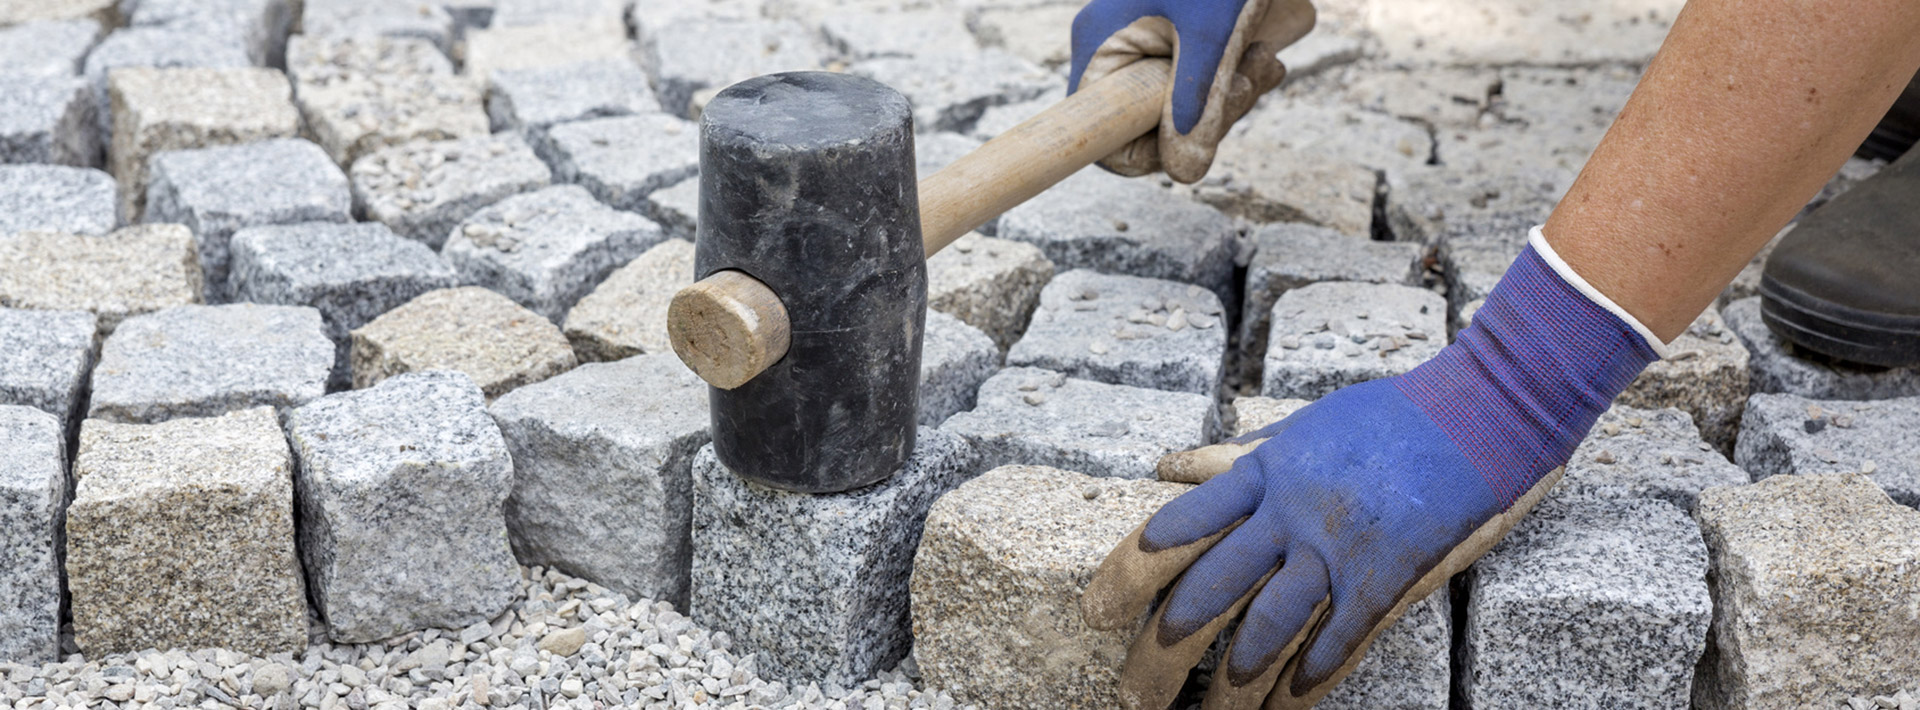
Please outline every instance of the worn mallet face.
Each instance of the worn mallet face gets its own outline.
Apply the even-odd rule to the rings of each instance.
[[[714,446],[721,463],[741,476],[772,487],[807,492],[839,492],[875,483],[899,468],[913,450],[926,287],[910,108],[902,95],[874,81],[840,74],[805,72],[766,76],[736,84],[717,95],[703,112],[696,278],[731,270],[766,284],[791,322],[785,356],[730,389],[711,388]],[[759,342],[744,335],[758,323],[753,312],[730,316],[741,342]],[[711,341],[724,345],[726,332]]]

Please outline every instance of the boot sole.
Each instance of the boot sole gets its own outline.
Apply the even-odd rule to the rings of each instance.
[[[1806,349],[1846,361],[1891,368],[1920,366],[1920,317],[1861,310],[1822,299],[1763,276],[1761,286],[1763,322],[1780,337]]]

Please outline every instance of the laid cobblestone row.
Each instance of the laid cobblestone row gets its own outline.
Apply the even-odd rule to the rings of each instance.
[[[1232,286],[1234,225],[1225,215],[1148,183],[1134,181],[1089,168],[1002,216],[992,236],[1034,244],[1061,270],[1082,269],[1191,283],[1213,291],[1226,306],[1237,307]]]
[[[97,316],[101,335],[109,334],[128,317],[172,307],[201,302],[203,278],[192,233],[183,226],[162,224],[127,227],[102,236],[26,231],[0,241],[0,307],[89,311]]]
[[[1693,511],[1701,492],[1711,487],[1744,485],[1752,478],[1705,442],[1689,414],[1677,409],[1641,409],[1617,403],[1600,417],[1592,431],[1574,452],[1552,497],[1647,498],[1661,500],[1687,511]]]
[[[8,74],[0,68],[0,94],[9,98],[0,108],[0,163],[51,163],[87,167],[97,165],[100,153],[96,126],[94,97],[83,79],[65,75],[44,76]],[[0,36],[0,45],[8,40]]]
[[[1265,226],[1250,235],[1254,253],[1245,274],[1244,303],[1239,329],[1240,355],[1248,364],[1258,362],[1266,355],[1273,304],[1287,291],[1316,283],[1332,281],[1418,286],[1422,277],[1425,249],[1410,243],[1361,241],[1327,228],[1297,223],[1282,223]]]
[[[313,308],[242,303],[222,306],[187,305],[128,318],[103,342],[99,364],[94,368],[88,417],[119,422],[150,423],[183,417],[208,417],[259,406],[289,409],[324,395],[336,348],[327,336],[320,312]]]
[[[111,175],[95,169],[50,165],[0,165],[0,242],[17,232],[38,231],[93,235],[104,234],[122,225],[117,187]]]
[[[579,358],[585,362],[614,361],[641,354],[670,353],[671,349],[667,336],[667,313],[673,297],[678,291],[694,282],[694,244],[688,241],[676,238],[662,241],[615,271],[567,312],[563,330]]]
[[[0,449],[9,453],[0,459],[0,544],[4,544],[6,564],[0,574],[0,598],[7,602],[0,610],[0,656],[15,662],[36,664],[56,661],[60,654],[60,630],[63,594],[62,547],[69,492],[65,455],[67,431],[61,418],[31,406],[9,404],[10,397],[0,396]],[[8,324],[5,311],[0,311],[0,334]]]
[[[612,209],[596,201],[585,189],[575,185],[560,185],[510,197],[479,211],[461,223],[440,252],[466,283],[486,286],[558,324],[563,321],[568,310],[615,270],[666,238],[662,229],[639,215]]]
[[[571,369],[576,363],[575,356],[557,327],[550,321],[493,292],[476,286],[430,291],[352,331],[351,364],[354,388],[365,388],[387,378],[409,372],[444,369],[462,372],[474,380],[490,400],[521,386],[543,380]]]
[[[1327,281],[1291,290],[1278,297],[1271,312],[1270,337],[1265,357],[1261,394],[1267,396],[1314,400],[1345,386],[1405,373],[1437,354],[1444,345],[1446,301],[1434,292],[1408,286]]]
[[[206,35],[192,30],[163,27],[129,27],[113,31],[87,54],[83,73],[92,87],[97,101],[95,113],[102,145],[110,145],[113,126],[108,76],[114,69],[139,67],[160,68],[200,67],[205,68],[243,68],[253,65],[245,46],[230,37]]]
[[[1035,368],[1012,366],[998,372],[980,387],[974,407],[945,420],[940,429],[965,439],[978,453],[982,468],[1013,464],[1046,465],[1105,477],[1154,479],[1156,462],[1163,455],[1204,445],[1210,441],[1218,419],[1210,396],[1163,391],[1075,379],[1058,372]]]
[[[508,133],[439,141],[423,141],[400,144],[372,152],[354,163],[351,170],[354,207],[368,220],[383,223],[401,235],[440,250],[458,225],[476,212],[509,196],[548,186],[552,173],[522,138]]]
[[[163,152],[152,157],[147,195],[146,221],[179,223],[193,231],[199,252],[207,302],[225,302],[230,294],[228,276],[231,266],[230,242],[235,231],[249,227],[279,224],[350,221],[352,201],[346,177],[317,145],[301,139],[275,139],[233,146]]]
[[[298,462],[299,549],[316,608],[333,640],[352,643],[391,638],[428,628],[462,628],[493,619],[510,606],[519,590],[519,569],[508,543],[503,508],[513,482],[513,463],[502,435],[486,411],[482,393],[469,377],[456,372],[431,371],[396,376],[367,389],[330,395],[295,409],[287,415],[287,436]]]
[[[493,131],[517,131],[537,146],[552,126],[574,121],[657,112],[660,105],[651,90],[645,73],[631,59],[622,57],[587,61],[573,64],[493,72],[488,81],[487,107]]]
[[[489,122],[482,104],[482,86],[455,74],[451,63],[430,40],[383,36],[357,36],[335,39],[318,39],[299,35],[290,41],[287,54],[288,70],[307,129],[338,165],[350,166],[360,157],[386,147],[421,140],[447,140],[488,135]]]
[[[1860,473],[1881,487],[1895,502],[1920,509],[1920,460],[1914,453],[1920,450],[1920,396],[1873,401],[1818,400],[1794,395],[1758,393],[1749,401],[1735,452],[1736,461],[1757,480],[1773,476],[1825,473]]]
[[[818,70],[825,67],[827,51],[807,27],[797,22],[750,18],[701,17],[667,21],[641,35],[642,65],[651,73],[661,108],[670,114],[690,118],[698,116],[697,106],[704,106],[705,100],[696,101],[696,95],[708,96],[729,85],[756,76],[786,71]]]
[[[1219,388],[1228,337],[1224,312],[1214,294],[1198,286],[1154,279],[1104,274],[1078,268],[1057,276],[1040,292],[1040,302],[1024,335],[1008,352],[1007,364],[1056,370],[1077,378],[1136,387],[1211,395]]]
[[[108,165],[119,182],[123,212],[131,218],[141,215],[146,197],[149,163],[155,154],[165,151],[238,144],[273,138],[292,138],[300,132],[300,116],[291,103],[291,89],[285,76],[276,70],[252,68],[187,68],[159,69],[132,67],[113,70],[108,77],[113,126]]]
[[[912,57],[884,56],[853,63],[848,68],[849,73],[874,79],[901,92],[913,106],[916,130],[924,132],[943,131],[968,133],[988,108],[1035,98],[1057,84],[1057,75],[1014,55],[998,50],[983,50],[978,52],[947,52],[924,54]]]
[[[0,308],[0,405],[16,405],[37,409],[55,417],[61,432],[72,432],[98,348],[96,316],[84,311],[53,311]]]

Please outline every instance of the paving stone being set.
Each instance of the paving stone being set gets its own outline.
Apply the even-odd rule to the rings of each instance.
[[[1824,473],[1859,473],[1878,485],[1897,503],[1920,509],[1920,409],[1920,396],[1871,401],[1820,400],[1788,394],[1757,393],[1749,400],[1735,452],[1735,460],[1757,480],[1780,475],[1800,475]]]
[[[1255,363],[1265,356],[1269,337],[1270,317],[1275,301],[1287,291],[1320,282],[1331,281],[1418,286],[1423,273],[1424,249],[1412,243],[1363,241],[1324,227],[1296,223],[1282,223],[1264,226],[1251,235],[1254,253],[1247,270],[1239,330],[1242,358]]]
[[[521,386],[543,380],[571,369],[577,361],[564,336],[552,322],[487,289],[471,286],[430,291],[352,331],[350,363],[354,388],[364,388],[396,375],[427,370],[454,370],[466,374],[478,384],[490,400]]]
[[[331,395],[299,407],[286,416],[287,436],[298,462],[299,549],[315,604],[331,638],[343,642],[372,642],[427,628],[462,628],[491,620],[512,603],[519,587],[519,567],[509,546],[503,509],[515,476],[505,439],[487,412],[481,390],[466,375],[443,370],[398,375],[367,389]]]
[[[1226,350],[1228,326],[1220,303],[1213,293],[1196,285],[1077,269],[1057,275],[1041,292],[1040,301],[1024,336],[1008,350],[1008,365],[1055,370],[1076,378],[1143,388],[1211,395],[1219,388]]]
[[[670,238],[657,244],[612,273],[568,311],[563,328],[579,359],[584,362],[616,361],[636,355],[666,353],[672,351],[667,336],[667,313],[672,299],[679,290],[694,283],[694,244],[684,239]]]
[[[1051,466],[1106,477],[1148,479],[1155,477],[1155,466],[1160,456],[1205,445],[1217,427],[1217,415],[1211,396],[1109,384],[1072,378],[1061,372],[1011,365],[981,384],[974,407],[948,418],[939,428],[965,439],[977,452],[984,467],[1021,463]]]
[[[123,213],[131,218],[144,213],[150,159],[164,151],[210,147],[297,136],[302,119],[292,104],[292,90],[285,76],[276,70],[255,68],[184,68],[162,69],[131,67],[112,70],[108,82],[113,124],[108,163],[120,186]]]
[[[60,630],[63,594],[62,546],[69,492],[66,470],[66,429],[61,417],[30,406],[19,406],[0,386],[0,449],[9,453],[0,459],[0,529],[4,542],[0,586],[0,656],[15,662],[35,664],[56,661],[60,655]],[[8,312],[0,310],[0,323],[4,323]]]
[[[1444,345],[1446,300],[1426,289],[1391,284],[1324,282],[1287,291],[1276,300],[1270,314],[1270,336],[1265,356],[1261,392],[1264,396],[1313,400],[1350,385],[1405,373],[1438,353]]]
[[[461,223],[440,252],[466,283],[485,286],[558,323],[563,321],[567,311],[611,273],[666,238],[659,226],[636,214],[606,207],[578,185],[560,185],[510,197],[481,210]]]
[[[60,75],[44,76],[7,74],[0,68],[0,94],[9,98],[0,108],[0,163],[49,163],[88,167],[96,165],[100,154],[96,127],[94,97],[87,84],[78,77]],[[8,41],[0,36],[0,44]]]
[[[442,141],[411,142],[384,148],[355,161],[350,171],[355,209],[370,221],[382,222],[396,233],[439,250],[461,223],[478,211],[512,195],[546,187],[552,180],[552,173],[522,138],[512,134],[496,134]]]
[[[20,165],[0,165],[0,241],[18,232],[40,231],[90,235],[106,234],[122,225],[117,187],[111,175],[99,170],[55,165],[24,164]]]
[[[231,238],[236,230],[260,225],[350,221],[352,201],[346,177],[318,146],[302,139],[274,139],[232,146],[163,152],[152,157],[147,191],[145,221],[182,224],[192,230],[199,250],[207,301],[215,303],[227,301]]]
[[[0,240],[0,307],[12,308],[89,311],[97,316],[99,331],[104,337],[128,317],[202,301],[202,274],[192,233],[182,225],[150,224],[124,228],[102,236],[48,232],[22,232]]]
[[[99,363],[93,371],[88,418],[131,423],[153,423],[181,417],[209,417],[260,406],[289,409],[324,395],[336,348],[328,338],[319,310],[307,307],[242,303],[220,306],[187,305],[126,319],[103,343]]]
[[[96,316],[84,311],[0,309],[0,405],[21,406],[40,410],[55,417],[61,432],[72,432],[98,348]]]
[[[1689,414],[1677,409],[1642,409],[1618,403],[1601,415],[1595,426],[1573,454],[1552,497],[1581,496],[1605,498],[1648,498],[1662,500],[1688,512],[1694,509],[1701,491],[1718,486],[1735,486],[1750,483],[1751,477],[1704,440]]]

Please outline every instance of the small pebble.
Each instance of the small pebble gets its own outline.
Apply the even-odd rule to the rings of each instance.
[[[1617,461],[1610,450],[1603,450],[1594,457],[1594,462],[1602,464],[1612,464]]]
[[[1098,498],[1101,493],[1101,489],[1098,486],[1090,485],[1085,487],[1082,493],[1084,500],[1094,500]]]

